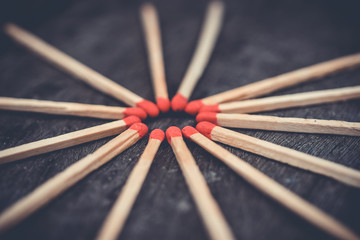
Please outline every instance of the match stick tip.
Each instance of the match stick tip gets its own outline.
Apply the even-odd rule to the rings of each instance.
[[[214,127],[215,129],[216,125],[212,123],[204,121],[199,123],[198,123],[196,127],[196,128],[200,133],[204,135],[210,139],[211,139],[211,133]]]
[[[143,120],[147,118],[147,114],[142,108],[130,107],[128,108],[126,108],[124,112],[123,112],[125,116],[131,116],[133,115],[138,117]]]
[[[178,127],[172,126],[170,127],[166,130],[166,135],[168,143],[171,144],[171,138],[174,137],[178,137],[182,136],[181,130]]]
[[[154,129],[151,133],[149,138],[152,139],[156,139],[162,141],[164,140],[165,134],[161,129]]]
[[[128,117],[127,117],[123,119],[123,120],[127,126],[129,126],[135,123],[140,123],[141,121],[142,120],[138,117],[133,115]]]
[[[217,122],[217,113],[213,112],[200,112],[196,117],[196,121],[198,122],[207,121],[215,124],[219,124]]]
[[[168,98],[158,97],[156,100],[158,108],[160,109],[160,111],[164,113],[169,111],[170,107],[170,102]]]
[[[137,103],[136,106],[141,108],[146,111],[147,114],[151,117],[157,117],[159,114],[159,110],[157,106],[157,105],[152,102],[147,100],[143,100],[143,101]]]
[[[131,125],[130,129],[136,130],[138,133],[140,137],[141,138],[146,135],[148,131],[148,127],[143,123],[135,123]]]
[[[171,106],[174,112],[175,111],[183,111],[185,108],[187,104],[188,101],[189,100],[182,95],[183,94],[177,93],[173,98],[171,101]]]
[[[185,113],[186,112],[189,114],[194,115],[199,112],[200,108],[204,105],[202,102],[202,100],[194,100],[196,101],[192,101],[188,103],[185,109]]]
[[[187,138],[190,138],[193,134],[198,133],[199,133],[195,128],[190,126],[187,126],[183,128],[182,131],[183,135]]]
[[[221,112],[219,106],[219,104],[215,104],[217,105],[205,105],[200,108],[199,112]]]

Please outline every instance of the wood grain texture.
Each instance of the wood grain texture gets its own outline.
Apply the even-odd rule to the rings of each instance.
[[[226,13],[221,34],[208,66],[194,91],[192,100],[202,98],[243,85],[326,60],[360,52],[359,1],[349,0],[345,5],[343,1],[327,0],[301,1],[277,0],[273,2],[263,0],[249,1],[228,0],[226,4]],[[39,22],[37,18],[18,17],[17,22],[53,45],[147,99],[154,100],[148,63],[139,14],[140,1],[106,1],[88,0],[72,2],[64,9]],[[85,178],[68,191],[15,228],[1,235],[1,239],[23,239],[30,236],[35,239],[93,239],[117,197],[136,161],[148,142],[144,139]],[[186,142],[206,179],[211,191],[238,239],[269,239],[269,235],[276,239],[332,239],[325,234],[266,197],[213,157],[193,143]],[[208,238],[170,146],[162,144],[122,233],[121,239],[186,239],[195,240]],[[0,95],[4,96],[119,106],[123,104],[70,77],[2,36],[0,47]],[[225,148],[248,162],[284,186],[320,208],[360,235],[360,191],[333,180],[288,166],[230,147]],[[169,96],[175,94],[193,53],[208,1],[175,1],[155,0],[161,23]],[[92,152],[109,139],[103,139],[35,157],[17,163],[0,166],[0,210],[4,209],[74,162]],[[108,121],[81,118],[0,111],[0,148],[4,149],[29,142],[104,123]],[[257,130],[235,130],[240,132],[336,162],[359,170],[360,139],[356,137],[274,132]],[[279,110],[267,113],[274,116],[310,118],[360,122],[360,100],[351,100],[345,102],[300,108]],[[274,93],[271,96],[359,85],[360,69],[355,69]],[[182,127],[197,124],[192,116],[170,113],[145,122],[150,129],[159,128],[165,130],[171,125]]]

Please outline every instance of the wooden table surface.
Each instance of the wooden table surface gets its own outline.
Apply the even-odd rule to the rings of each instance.
[[[360,18],[358,1],[323,0],[305,1],[227,0],[224,26],[209,64],[192,97],[196,99],[316,63],[360,51]],[[81,0],[62,3],[39,1],[30,10],[11,7],[7,16],[53,45],[143,97],[154,101],[145,46],[139,15],[140,1],[110,1]],[[147,142],[146,138],[94,172],[26,220],[1,236],[0,239],[93,239]],[[187,143],[219,204],[238,239],[332,239],[322,232],[261,193],[219,161],[191,142]],[[209,239],[171,149],[165,141],[161,147],[122,233],[119,239]],[[62,72],[5,37],[0,36],[0,96],[123,106],[124,105]],[[320,208],[360,234],[360,190],[327,178],[230,147],[225,147],[284,186]],[[207,1],[173,1],[159,0],[154,2],[160,14],[167,79],[170,97],[175,93],[195,48]],[[96,149],[111,138],[107,138],[0,166],[0,212],[51,177]],[[0,150],[107,122],[96,119],[0,111]],[[236,130],[246,134],[333,161],[360,170],[360,137],[271,132],[256,130]],[[360,99],[343,102],[268,112],[267,115],[351,121],[360,121]],[[277,95],[349,86],[360,85],[360,68],[289,88],[272,94]],[[172,125],[182,127],[195,124],[194,117],[181,113],[170,113],[145,121],[150,130],[156,128],[166,129]]]

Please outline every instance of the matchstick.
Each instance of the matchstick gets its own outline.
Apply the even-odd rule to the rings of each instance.
[[[202,112],[197,115],[196,119],[198,122],[207,121],[220,126],[233,128],[256,129],[275,131],[310,133],[331,134],[355,136],[360,136],[360,123],[356,122],[350,122],[330,120],[309,119],[297,118],[291,118],[243,114],[232,114],[208,112]]]
[[[99,139],[118,134],[124,131],[127,127],[132,125],[132,124],[141,122],[139,118],[135,116],[131,116],[121,120],[115,121],[108,123],[64,134],[55,137],[49,138],[44,139],[21,145],[0,151],[0,164],[7,163],[26,158],[34,156],[77,145]]]
[[[185,110],[187,113],[195,115],[203,105],[215,105],[220,103],[257,97],[263,95],[308,81],[319,79],[328,75],[347,69],[353,68],[360,65],[360,53],[350,55],[325,62],[320,63],[283,74],[260,81],[245,85],[241,87],[237,88],[198,100],[193,101],[188,104]]]
[[[180,129],[176,127],[169,127],[166,132],[167,139],[172,148],[190,191],[203,221],[211,239],[215,240],[235,239],[232,232],[225,219],[217,203],[213,197],[208,186],[197,165],[192,155],[186,145],[182,137],[182,134]]]
[[[215,46],[216,41],[220,32],[221,27],[223,19],[224,9],[224,2],[215,0],[210,2],[207,9],[203,27],[202,28],[195,52],[190,63],[179,88],[176,95],[173,98],[171,102],[171,106],[174,111],[180,111],[184,110],[189,99],[207,64],[210,58],[210,56]]]
[[[268,111],[287,108],[306,106],[332,102],[343,101],[353,99],[360,98],[360,86],[356,86],[352,87],[348,87],[335,89],[315,91],[293,94],[283,95],[263,98],[246,100],[242,101],[236,101],[227,103],[212,105],[207,105],[200,108],[200,112],[210,112],[233,113],[250,113]]]
[[[153,87],[154,88],[157,105],[161,112],[168,112],[170,107],[170,103],[168,95],[166,80],[162,46],[160,25],[157,12],[154,6],[149,3],[145,3],[141,8],[141,16],[143,28],[145,36],[148,53],[148,59],[151,71]]]
[[[198,131],[207,137],[213,140],[263,156],[268,158],[300,168],[330,177],[348,185],[360,188],[360,171],[355,170],[333,162],[307,154],[269,142],[252,137],[230,130],[217,126],[209,122],[200,122],[196,127]]]
[[[134,144],[147,133],[147,128],[145,124],[141,123],[135,123],[127,130],[95,151],[94,153],[88,155],[70,166],[63,171],[48,180],[29,194],[18,201],[0,214],[0,232],[2,232],[13,226],[23,220],[69,188],[93,171],[97,169]]]
[[[355,233],[323,211],[290,191],[249,164],[207,138],[192,127],[189,126],[182,129],[183,135],[189,138],[228,166],[252,185],[284,206],[306,220],[328,233],[339,239],[360,239]]]
[[[102,92],[115,98],[125,103],[130,106],[143,108],[150,117],[155,117],[159,114],[159,110],[155,104],[139,96],[115,82],[97,72],[64,53],[27,31],[12,23],[8,23],[4,25],[4,32],[14,40],[63,70],[67,72],[74,77],[85,82],[86,83]]]
[[[145,149],[138,162],[133,169],[120,194],[103,224],[96,239],[101,240],[115,240],[121,232],[124,226],[126,220],[131,210],[144,181],[149,171],[151,165],[160,145],[163,140],[165,135],[163,131],[159,129],[156,129],[151,132],[148,143]]]
[[[0,97],[0,109],[6,110],[17,111],[34,112],[47,114],[66,115],[86,117],[90,117],[104,119],[122,119],[125,117],[134,115],[144,120],[147,116],[146,112],[142,108],[121,107],[98,105],[86,104],[67,102],[48,101],[42,100],[28,99],[18,98]]]

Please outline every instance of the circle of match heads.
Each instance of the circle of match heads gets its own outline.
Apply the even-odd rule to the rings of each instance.
[[[159,21],[155,7],[150,4],[144,4],[140,10],[156,102],[155,104],[139,96],[69,56],[13,23],[7,23],[4,27],[4,32],[17,42],[78,79],[130,106],[126,108],[86,104],[0,97],[0,109],[7,110],[90,117],[117,120],[112,122],[37,141],[0,151],[0,164],[3,164],[110,136],[120,134],[91,154],[83,158],[48,180],[26,196],[16,202],[0,214],[0,232],[4,232],[29,216],[68,189],[86,176],[130,147],[147,134],[149,128],[140,120],[158,116],[159,112],[168,112],[170,107],[175,111],[184,111],[193,115],[199,113],[195,119],[199,122],[196,128],[188,126],[181,130],[174,126],[167,129],[166,138],[172,148],[203,222],[211,239],[235,239],[233,234],[184,140],[183,136],[194,142],[224,163],[253,186],[301,217],[332,236],[342,239],[360,239],[354,232],[332,217],[282,186],[246,162],[214,142],[219,142],[281,162],[335,179],[347,185],[360,188],[360,172],[342,165],[236,132],[222,127],[258,129],[264,130],[360,136],[360,123],[313,119],[287,118],[247,114],[256,112],[334,102],[360,98],[360,86],[285,95],[247,100],[304,82],[318,79],[336,72],[355,67],[360,65],[360,54],[351,55],[324,62],[263,80],[221,93],[188,103],[190,97],[208,62],[221,28],[224,12],[224,4],[220,1],[211,1],[207,9],[204,22],[195,52],[177,92],[170,103],[167,90]],[[161,130],[155,129],[150,133],[148,143],[97,235],[97,239],[115,239],[119,236],[159,148],[166,134]]]

